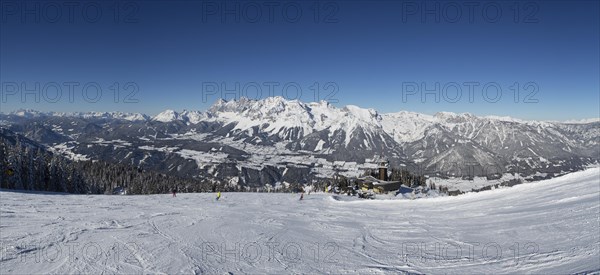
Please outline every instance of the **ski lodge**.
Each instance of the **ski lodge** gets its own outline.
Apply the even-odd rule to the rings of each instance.
[[[374,190],[372,191],[376,193],[381,194],[387,193],[391,191],[398,191],[401,187],[401,181],[388,181],[388,171],[389,163],[386,159],[379,162],[378,169],[378,178],[371,176],[367,176],[355,179],[363,191]]]

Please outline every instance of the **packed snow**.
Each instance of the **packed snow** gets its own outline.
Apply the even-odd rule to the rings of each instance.
[[[358,200],[351,197],[319,193],[305,194],[303,200],[299,200],[299,194],[251,193],[226,193],[216,202],[214,193],[137,196],[75,195],[5,191],[0,192],[0,268],[3,274],[27,274],[50,273],[54,274],[149,273],[155,274],[324,273],[370,273],[485,274],[516,273],[555,274],[600,272],[600,168],[592,168],[557,178],[495,190],[458,196],[411,200]]]

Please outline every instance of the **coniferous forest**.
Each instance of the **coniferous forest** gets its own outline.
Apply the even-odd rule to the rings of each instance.
[[[174,188],[178,192],[214,192],[219,191],[234,192],[299,192],[303,190],[296,184],[274,188],[251,187],[236,185],[231,185],[224,181],[217,181],[213,179],[202,179],[191,177],[179,177],[130,165],[118,164],[95,160],[79,161],[74,161],[64,156],[50,152],[45,146],[7,129],[0,127],[0,188],[7,189],[37,191],[62,192],[80,194],[119,194],[125,190],[127,194],[159,194],[170,193]],[[327,182],[317,182],[313,185],[321,191]]]
[[[63,156],[48,151],[41,145],[21,136],[0,128],[0,188],[9,189],[40,191],[62,192],[84,194],[110,194],[119,189],[126,190],[128,194],[154,194],[167,193],[174,189],[181,192],[237,191],[229,190],[222,183],[205,181],[198,179],[176,177],[132,166],[96,161],[72,161]]]

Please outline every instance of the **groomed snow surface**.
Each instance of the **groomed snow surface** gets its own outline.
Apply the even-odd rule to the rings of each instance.
[[[458,196],[413,200],[356,200],[324,194],[305,195],[301,202],[298,194],[224,193],[220,201],[215,201],[215,194],[178,194],[175,199],[170,194],[145,196],[66,195],[46,193],[0,192],[0,273],[5,274],[82,274],[191,274],[198,273],[221,274],[260,273],[374,273],[483,274],[514,273],[555,274],[600,272],[600,167],[548,180],[513,187]]]

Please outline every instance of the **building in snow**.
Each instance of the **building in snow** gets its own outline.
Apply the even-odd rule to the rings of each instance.
[[[387,181],[388,179],[388,172],[389,162],[387,159],[383,159],[381,160],[380,160],[378,168],[379,174],[379,180],[383,181]]]
[[[363,191],[367,191],[371,190],[376,193],[381,194],[390,192],[394,192],[400,189],[401,185],[401,181],[391,181],[383,180],[370,176],[361,177],[356,179],[356,182],[360,187]]]

